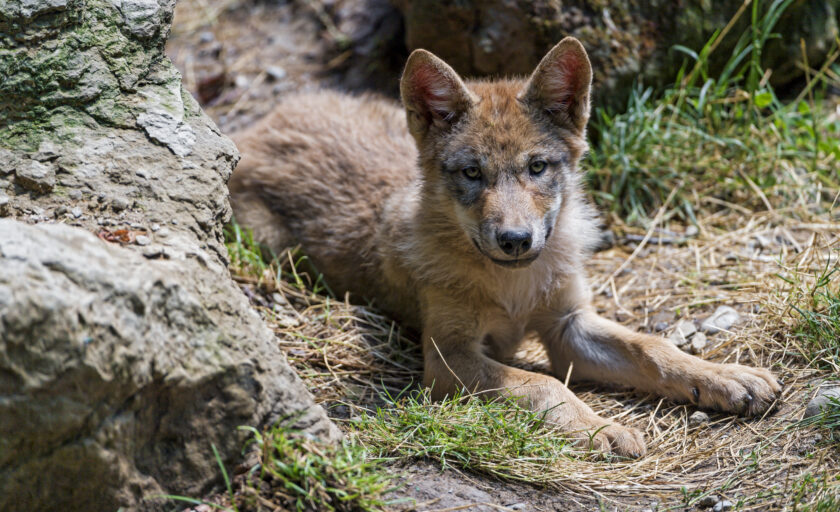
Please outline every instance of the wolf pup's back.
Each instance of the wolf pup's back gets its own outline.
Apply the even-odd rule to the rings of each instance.
[[[378,242],[386,230],[392,239],[403,231],[399,226],[384,224],[386,208],[400,208],[417,197],[411,185],[417,181],[417,151],[406,125],[405,113],[397,103],[371,95],[353,96],[327,90],[291,95],[256,125],[233,137],[243,156],[229,184],[235,221],[254,231],[254,236],[276,253],[299,244],[336,293],[347,291],[369,297],[378,297],[380,306],[393,313],[416,310],[412,291],[393,287],[394,282],[406,281],[404,286],[411,287],[401,268],[385,268],[383,252],[390,249]],[[389,273],[390,287],[384,284]]]

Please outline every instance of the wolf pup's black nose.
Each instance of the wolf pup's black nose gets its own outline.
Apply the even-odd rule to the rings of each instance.
[[[530,231],[522,230],[508,230],[497,234],[497,240],[500,248],[507,254],[513,256],[517,256],[525,253],[531,248],[532,242],[532,235]]]

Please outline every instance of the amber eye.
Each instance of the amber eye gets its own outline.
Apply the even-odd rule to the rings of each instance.
[[[469,166],[462,169],[463,174],[468,178],[472,180],[476,180],[481,178],[481,172],[479,168],[475,166]]]
[[[529,165],[529,170],[532,175],[538,175],[542,174],[545,170],[547,166],[547,162],[540,160],[536,160]]]

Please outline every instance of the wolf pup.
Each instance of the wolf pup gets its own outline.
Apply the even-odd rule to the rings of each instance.
[[[590,303],[591,292],[584,273],[587,250],[596,235],[593,211],[585,199],[577,164],[586,149],[585,130],[590,110],[591,65],[581,43],[568,37],[551,49],[527,80],[463,81],[450,66],[426,50],[415,50],[408,59],[400,84],[404,111],[391,102],[372,96],[355,97],[327,91],[295,95],[282,102],[273,113],[235,139],[244,156],[230,182],[235,218],[274,252],[299,243],[334,290],[374,299],[379,307],[422,332],[425,383],[437,399],[463,389],[485,396],[515,396],[530,409],[547,412],[548,419],[569,434],[593,442],[597,449],[635,458],[647,451],[642,433],[599,417],[561,382],[572,364],[572,378],[612,383],[721,411],[755,416],[769,409],[782,389],[770,371],[733,364],[713,364],[684,353],[666,339],[634,332],[597,315]],[[553,376],[521,370],[506,364],[525,335],[536,334],[548,350]]]

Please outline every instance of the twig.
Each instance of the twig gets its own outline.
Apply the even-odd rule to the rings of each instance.
[[[594,295],[598,295],[604,291],[609,284],[611,280],[618,276],[638,254],[644,247],[652,235],[656,227],[660,221],[671,201],[680,187],[674,187],[664,203],[659,209],[650,226],[645,236],[631,254],[604,282],[596,291]]]

